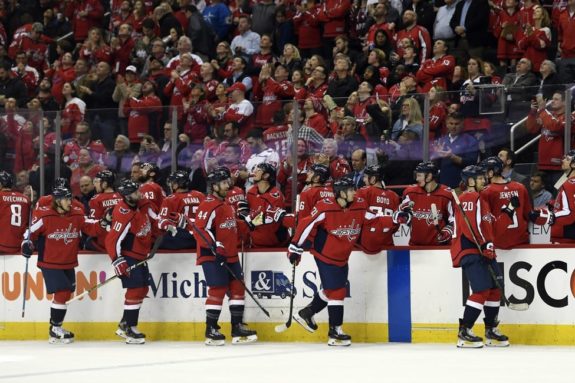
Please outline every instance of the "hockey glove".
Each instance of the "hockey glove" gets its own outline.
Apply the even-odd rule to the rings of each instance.
[[[290,244],[288,248],[288,258],[291,264],[296,266],[300,263],[301,259],[301,256],[303,252],[303,249],[293,244]]]
[[[237,204],[237,208],[238,214],[242,215],[245,214],[249,214],[250,209],[249,208],[248,202],[244,200],[240,200]]]
[[[34,246],[32,241],[30,240],[24,240],[21,244],[21,252],[24,257],[29,258],[30,258],[34,251]]]
[[[393,213],[392,219],[395,224],[404,224],[409,225],[411,221],[412,217],[411,209],[406,211],[397,211]]]
[[[177,228],[185,229],[187,227],[188,223],[187,217],[183,214],[181,214],[176,212],[173,212],[169,213],[167,218],[175,224]]]
[[[411,211],[413,210],[414,202],[409,200],[402,202],[399,206],[397,210],[400,211],[406,212],[407,211]]]
[[[287,213],[286,212],[284,209],[278,208],[275,211],[271,210],[268,208],[267,212],[269,215],[273,217],[273,222],[280,222]]]
[[[436,236],[436,240],[439,244],[444,245],[442,244],[447,244],[450,242],[453,235],[453,228],[449,225],[445,225]]]
[[[544,208],[539,210],[534,210],[529,213],[529,220],[535,224],[541,226],[547,224],[551,226],[555,223],[555,214],[551,211]]]
[[[103,217],[100,219],[99,224],[101,228],[107,231],[109,231],[112,220],[112,214],[113,208],[109,208],[105,213]]]
[[[227,261],[227,257],[225,256],[223,244],[220,242],[216,242],[216,247],[212,250],[214,254],[216,264],[221,265],[228,262]]]
[[[487,242],[481,246],[482,251],[482,255],[486,258],[490,260],[496,259],[496,255],[493,243],[491,242]]]
[[[115,272],[118,277],[127,276],[127,278],[130,274],[129,266],[127,262],[124,257],[120,256],[120,257],[116,258],[112,263]]]
[[[501,211],[505,213],[511,218],[512,218],[516,208],[520,206],[519,199],[517,196],[513,196],[510,198],[510,202],[506,205],[502,206]]]

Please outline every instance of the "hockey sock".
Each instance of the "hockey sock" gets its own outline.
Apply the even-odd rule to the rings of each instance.
[[[218,322],[221,311],[222,310],[207,309],[206,312],[206,323],[209,327],[213,327],[217,326],[217,322]]]
[[[242,323],[243,320],[244,306],[242,303],[241,305],[235,304],[231,304],[231,300],[230,302],[230,306],[229,306],[231,317],[231,324],[234,325],[241,323]]]
[[[481,309],[476,308],[469,305],[466,305],[464,311],[463,319],[463,323],[470,328],[472,327],[478,318],[481,313]]]
[[[314,296],[312,302],[307,306],[311,308],[311,309],[314,314],[318,313],[324,309],[327,306],[328,302],[326,297],[324,296],[323,291],[318,291]]]
[[[133,326],[137,326],[139,317],[139,311],[140,311],[139,307],[136,309],[124,309],[124,313],[123,317],[126,324],[131,327]]]
[[[485,320],[486,326],[493,327],[497,327],[497,320],[500,307],[500,303],[501,295],[499,289],[489,289],[489,295],[484,305],[483,309],[485,316]]]
[[[342,326],[343,321],[344,310],[343,301],[331,301],[328,303],[329,325],[332,326]]]
[[[61,308],[53,307],[57,304],[52,303],[50,319],[50,324],[54,326],[61,326],[64,320],[67,311],[66,309],[66,305],[56,305],[58,306],[62,306],[65,308]]]

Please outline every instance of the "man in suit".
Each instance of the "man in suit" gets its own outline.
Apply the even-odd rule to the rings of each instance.
[[[358,149],[353,151],[351,157],[351,162],[353,170],[349,177],[352,179],[356,190],[366,185],[363,180],[364,171],[366,166],[367,160],[366,151],[362,149]]]
[[[487,29],[488,25],[487,21],[489,17],[489,5],[487,0],[461,0],[457,5],[450,22],[451,27],[457,36],[456,49],[453,54],[458,60],[458,64],[465,63],[471,57],[482,57],[484,49],[489,37]]]

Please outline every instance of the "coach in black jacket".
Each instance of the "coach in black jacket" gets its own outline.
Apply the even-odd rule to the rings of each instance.
[[[458,53],[468,51],[467,57],[462,57],[465,63],[469,57],[482,57],[483,50],[488,40],[488,33],[489,5],[487,0],[461,0],[456,6],[455,10],[450,22],[450,25],[457,37],[457,41],[456,45]]]

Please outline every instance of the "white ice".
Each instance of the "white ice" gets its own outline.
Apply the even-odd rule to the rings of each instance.
[[[85,383],[95,382],[160,383],[185,382],[313,383],[364,383],[368,382],[403,383],[458,383],[489,382],[550,383],[575,381],[575,347],[513,346],[506,349],[457,349],[455,345],[407,344],[355,344],[347,348],[333,348],[323,344],[297,343],[259,343],[239,346],[209,347],[197,342],[150,342],[144,345],[127,345],[120,342],[78,342],[67,345],[50,345],[46,342],[7,342],[0,342],[0,382]]]

